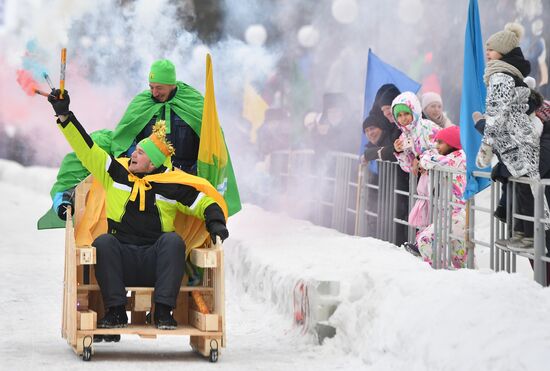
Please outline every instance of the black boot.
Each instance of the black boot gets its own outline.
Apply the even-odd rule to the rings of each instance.
[[[122,328],[127,327],[128,323],[128,318],[125,309],[125,305],[120,305],[122,306],[110,307],[107,313],[102,319],[97,322],[97,328]]]
[[[171,313],[171,307],[167,305],[160,303],[155,303],[154,321],[157,328],[165,330],[171,330],[176,329],[177,325],[176,321],[173,317]]]

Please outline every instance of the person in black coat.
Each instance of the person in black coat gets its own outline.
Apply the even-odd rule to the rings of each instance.
[[[368,161],[379,160],[396,162],[395,151],[393,144],[397,138],[401,135],[401,131],[396,124],[393,116],[391,113],[391,105],[393,100],[401,93],[397,87],[393,84],[385,84],[378,89],[373,105],[367,118],[364,123],[363,129],[365,132],[365,122],[371,122],[370,125],[375,121],[381,129],[381,133],[379,139],[374,143],[369,141],[362,156],[362,161]],[[396,217],[402,220],[407,220],[408,216],[408,198],[401,195],[397,195],[396,204]],[[409,174],[405,172],[399,167],[397,167],[396,174],[396,189],[409,192]],[[397,224],[395,237],[393,242],[398,246],[408,241],[408,234],[407,227],[401,224]]]
[[[383,149],[393,147],[392,135],[388,135],[387,121],[381,111],[374,110],[363,122],[363,130],[368,140],[360,162],[368,164],[367,183],[379,186],[378,164],[375,160],[382,159]],[[378,189],[369,188],[367,195],[367,210],[378,214]],[[378,237],[377,230],[378,220],[371,217],[367,217],[367,236]],[[390,161],[395,160],[392,152],[383,159]]]

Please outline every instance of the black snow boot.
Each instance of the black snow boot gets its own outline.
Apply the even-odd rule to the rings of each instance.
[[[128,318],[125,309],[125,305],[120,305],[122,306],[111,307],[103,318],[97,322],[97,328],[122,328],[127,327],[128,323]]]
[[[177,325],[176,321],[173,317],[171,313],[171,307],[167,305],[160,303],[155,303],[154,320],[155,324],[158,329],[169,330],[176,329]]]
[[[405,242],[403,245],[406,251],[417,257],[420,257],[421,255],[416,244],[417,243]]]

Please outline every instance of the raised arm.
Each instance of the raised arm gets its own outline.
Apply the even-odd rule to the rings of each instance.
[[[57,124],[63,134],[81,162],[88,171],[105,187],[111,185],[113,181],[108,171],[111,164],[116,162],[113,158],[98,145],[96,144],[78,121],[74,115],[69,109],[70,99],[67,91],[64,92],[64,99],[59,99],[59,90],[55,90],[49,95],[48,99],[52,105],[58,117]]]

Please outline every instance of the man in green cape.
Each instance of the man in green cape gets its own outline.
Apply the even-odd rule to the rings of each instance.
[[[149,89],[139,94],[132,100],[114,131],[104,130],[92,133],[92,138],[105,150],[116,157],[123,155],[130,156],[138,142],[151,135],[153,124],[158,120],[165,120],[167,139],[174,144],[176,152],[172,159],[172,165],[190,174],[197,174],[197,163],[204,98],[196,89],[176,79],[175,66],[171,61],[165,59],[155,61],[151,66],[149,77]],[[53,201],[53,208],[38,221],[38,229],[65,227],[61,219],[65,219],[65,206],[72,204],[72,188],[89,174],[73,153],[69,153],[62,162],[56,182],[50,191]],[[228,172],[228,186],[225,195],[230,216],[239,211],[241,207],[232,166],[229,159]]]

